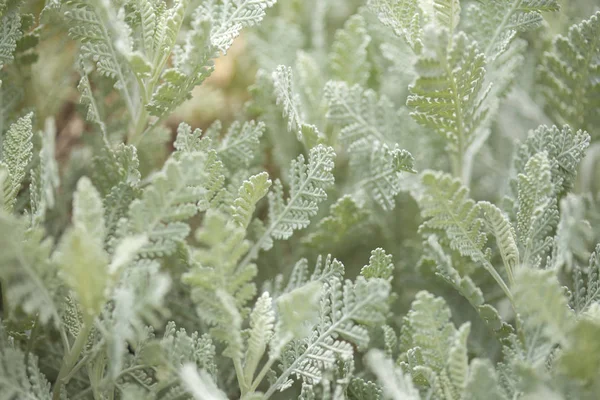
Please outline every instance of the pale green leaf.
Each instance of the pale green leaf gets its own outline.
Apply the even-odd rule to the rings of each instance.
[[[244,181],[238,192],[238,198],[234,200],[232,214],[233,220],[241,227],[246,229],[249,225],[257,204],[268,192],[271,185],[271,181],[268,177],[268,173],[264,172],[259,174],[255,175]]]
[[[350,85],[356,84],[365,85],[369,77],[371,66],[367,56],[367,48],[371,40],[366,28],[366,23],[363,17],[359,15],[354,15],[347,20],[343,28],[337,31],[332,46],[331,54],[329,56],[329,63],[333,78],[337,80],[344,81]]]
[[[94,236],[82,226],[76,226],[64,234],[54,257],[62,272],[65,280],[71,288],[75,292],[83,313],[88,319],[97,316],[106,301],[105,291],[109,284],[108,264],[109,260],[102,246]]]
[[[369,260],[369,264],[365,266],[361,269],[361,275],[368,279],[372,278],[391,279],[394,271],[394,265],[392,262],[392,255],[388,255],[382,248],[377,248],[371,252],[371,256]]]
[[[405,39],[408,44],[415,53],[419,53],[422,47],[421,39],[423,18],[421,9],[418,0],[370,0],[368,4],[370,9],[374,12],[383,24],[392,28],[395,34]]]
[[[8,171],[8,177],[4,182],[4,205],[6,210],[12,210],[17,195],[26,176],[27,168],[32,159],[33,151],[32,134],[32,123],[33,113],[29,113],[10,126],[3,141],[3,145],[2,162]]]
[[[250,329],[244,361],[244,374],[246,382],[252,382],[254,378],[254,373],[261,359],[265,352],[267,345],[273,336],[275,323],[275,314],[270,296],[265,292],[262,296],[258,298],[250,317]]]
[[[390,360],[386,358],[382,352],[374,349],[367,354],[367,362],[370,368],[374,372],[383,388],[384,398],[394,400],[420,400],[421,397],[418,391],[414,386],[410,377],[406,374]]]
[[[544,54],[542,64],[539,68],[539,78],[547,104],[548,115],[556,122],[569,124],[575,129],[587,130],[596,137],[600,120],[596,111],[600,106],[600,67],[598,61],[600,54],[600,11],[590,17],[590,18],[570,27],[567,36],[558,35],[554,41],[553,51]]]
[[[106,233],[104,217],[104,210],[101,196],[87,177],[82,177],[78,182],[74,195],[73,206],[73,224],[76,229],[87,232],[90,238],[96,240],[103,246]]]
[[[574,320],[574,313],[568,306],[568,301],[559,283],[554,270],[538,270],[522,267],[516,275],[516,284],[514,288],[514,301],[516,309],[526,328],[534,332],[539,331],[552,343],[566,345],[569,341],[568,333]]]

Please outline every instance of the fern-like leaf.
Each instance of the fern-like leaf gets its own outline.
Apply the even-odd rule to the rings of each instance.
[[[574,310],[579,314],[583,313],[593,304],[600,301],[600,244],[598,244],[595,249],[590,258],[588,267],[584,268],[579,266],[575,267],[573,271],[573,282],[574,286],[572,290],[571,304]]]
[[[246,229],[250,223],[257,203],[261,199],[267,194],[272,182],[268,177],[268,173],[264,172],[259,174],[255,175],[244,181],[238,192],[238,197],[235,201],[234,199],[232,216],[234,221],[241,227]]]
[[[302,114],[300,103],[300,98],[294,89],[293,82],[292,68],[281,65],[273,72],[272,77],[276,100],[276,103],[282,110],[283,115],[288,119],[288,131],[297,133],[298,140],[302,140],[300,130],[304,117]]]
[[[326,198],[326,189],[333,184],[333,177],[332,173],[334,153],[332,148],[319,145],[310,151],[308,162],[306,164],[302,155],[292,162],[290,170],[290,195],[287,201],[273,193],[268,194],[271,205],[270,220],[270,229],[275,239],[286,239],[290,237],[294,230],[305,228],[310,222],[309,218],[315,215],[318,210],[318,204]],[[280,212],[279,204],[284,205]]]
[[[11,62],[14,58],[14,53],[17,47],[17,41],[22,37],[21,24],[21,18],[18,12],[12,11],[0,16],[0,70],[3,65]]]
[[[191,153],[183,155],[179,160],[170,159],[165,165],[162,171],[154,177],[152,184],[144,190],[142,197],[131,203],[127,231],[129,235],[147,234],[150,242],[143,248],[143,253],[149,256],[162,256],[171,254],[175,249],[176,243],[184,240],[189,234],[189,226],[183,222],[195,215],[198,211],[207,209],[211,200],[223,184],[222,165],[213,151],[208,153]]]
[[[160,351],[153,349],[156,352],[158,376],[159,383],[153,388],[157,393],[161,393],[163,388],[169,388],[167,398],[173,398],[171,396],[182,396],[185,391],[181,377],[177,372],[186,365],[190,365],[202,370],[212,379],[216,378],[217,369],[216,362],[216,350],[209,334],[200,335],[196,332],[188,334],[184,328],[177,329],[175,323],[171,321],[166,325],[164,334],[160,341]],[[144,348],[140,349],[136,349],[136,353],[140,352],[144,355]],[[140,360],[141,363],[146,360]]]
[[[430,235],[425,246],[426,253],[421,261],[424,265],[429,262],[435,263],[436,274],[449,284],[468,301],[471,305],[478,313],[480,317],[496,335],[499,340],[504,340],[510,335],[514,333],[514,328],[502,319],[497,309],[489,304],[485,303],[483,292],[473,281],[468,275],[462,276],[460,274],[454,266],[451,258],[443,249],[435,235]]]
[[[482,210],[486,225],[495,238],[509,279],[509,283],[514,284],[513,271],[520,265],[516,234],[515,231],[508,218],[498,207],[488,202],[479,202],[479,205]]]
[[[219,145],[216,149],[220,157],[228,168],[235,170],[249,167],[257,152],[259,144],[259,140],[262,136],[266,128],[264,123],[252,121],[241,123],[237,121],[231,124]]]
[[[124,54],[131,45],[130,31],[122,17],[118,15],[108,2],[89,2],[78,0],[71,0],[67,5],[64,15],[68,23],[70,36],[81,43],[81,54],[84,58],[94,62],[99,73],[114,80],[115,86],[122,94],[131,115],[135,115],[135,103],[130,87],[132,76]]]
[[[522,261],[525,265],[534,266],[539,265],[544,255],[548,252],[552,245],[552,232],[558,222],[559,217],[556,198],[553,193],[554,189],[552,181],[551,167],[546,152],[541,152],[532,157],[525,166],[524,172],[518,176],[518,199],[519,203],[517,214],[517,235],[522,256]]]
[[[383,24],[392,28],[396,35],[403,38],[413,50],[417,54],[421,51],[422,45],[421,39],[423,18],[421,9],[417,0],[370,0],[368,4],[370,9],[376,14],[378,18]]]
[[[486,56],[494,59],[506,50],[518,32],[531,30],[540,26],[543,20],[540,12],[556,11],[560,8],[557,0],[509,0],[505,1],[476,2],[469,5],[466,13],[468,29],[483,48]]]
[[[596,133],[600,122],[599,114],[592,111],[600,107],[600,68],[597,61],[600,56],[600,11],[587,20],[572,26],[569,30],[567,37],[560,35],[555,38],[553,51],[544,54],[543,62],[539,69],[540,80],[547,103],[548,115],[552,118],[562,123],[567,123],[577,129],[581,129]],[[578,99],[570,102],[566,99]]]
[[[283,288],[283,275],[278,275],[275,281],[276,286],[271,287],[274,297],[277,298],[282,295],[291,292],[312,282],[324,282],[334,277],[343,278],[344,270],[344,265],[329,255],[324,259],[320,254],[316,259],[315,267],[312,273],[309,273],[308,260],[304,258],[299,260],[293,267],[286,284]]]
[[[421,397],[418,391],[414,386],[410,377],[406,374],[380,351],[375,349],[367,352],[367,362],[370,368],[374,372],[382,386],[386,399],[397,400],[420,400]]]
[[[361,275],[368,279],[373,278],[379,278],[387,280],[391,278],[393,274],[394,270],[394,265],[392,262],[392,256],[386,254],[385,250],[381,248],[377,248],[371,252],[371,256],[369,260],[369,264],[365,266],[361,269]]]
[[[419,291],[415,297],[410,310],[405,319],[401,335],[401,350],[405,352],[413,348],[419,348],[424,363],[438,373],[443,370],[446,364],[448,355],[456,329],[450,321],[451,314],[450,310],[444,300],[429,293],[424,291]]]
[[[344,284],[339,278],[334,277],[325,282],[321,301],[319,321],[309,336],[299,342],[293,341],[286,347],[282,356],[281,368],[282,372],[266,393],[267,398],[277,390],[282,390],[288,387],[290,383],[290,376],[294,375],[299,379],[308,384],[315,384],[321,381],[323,371],[334,366],[337,357],[344,359],[351,358],[353,353],[351,343],[355,344],[359,349],[364,349],[369,343],[368,331],[365,326],[374,326],[383,322],[387,307],[386,300],[389,294],[389,283],[380,279],[367,280],[359,276],[354,284],[347,280]]]
[[[81,77],[77,86],[78,89],[81,95],[80,103],[85,105],[87,108],[86,119],[91,122],[96,124],[105,135],[106,128],[101,116],[99,108],[95,98],[93,92],[88,75],[86,73],[84,68],[82,66],[81,71]]]
[[[127,352],[127,343],[135,343],[137,339],[146,335],[148,325],[155,327],[162,326],[168,311],[165,306],[165,297],[169,290],[171,282],[170,277],[160,271],[160,265],[157,261],[139,260],[122,272],[111,299],[114,307],[103,321],[103,329],[107,334],[106,338],[109,363],[107,368],[109,376],[114,379],[121,373],[125,356]]]
[[[425,194],[421,200],[423,216],[427,219],[424,223],[423,227],[439,230],[444,230],[448,236],[452,249],[460,252],[463,256],[470,257],[476,262],[480,263],[486,261],[488,256],[484,253],[484,246],[487,240],[485,235],[482,231],[483,223],[480,217],[479,205],[468,197],[468,189],[461,185],[460,181],[446,174],[427,171],[423,176],[423,183],[425,187]]]
[[[462,255],[470,258],[477,264],[482,266],[490,273],[510,299],[510,291],[502,278],[489,261],[490,251],[485,246],[487,239],[485,234],[482,230],[483,226],[483,221],[480,216],[480,206],[468,197],[468,189],[461,185],[460,180],[454,179],[449,174],[426,172],[423,176],[423,183],[425,187],[425,193],[421,200],[422,214],[427,219],[423,224],[423,229],[444,230],[450,242],[451,249],[458,251]]]
[[[4,203],[5,209],[12,210],[14,204],[22,183],[26,176],[27,168],[32,159],[33,154],[32,131],[32,120],[33,114],[29,113],[10,126],[3,141],[3,151],[1,164],[8,170],[8,177],[5,179],[3,191]]]
[[[483,102],[489,91],[489,86],[484,89],[485,67],[485,57],[479,50],[475,42],[472,42],[461,32],[455,37],[450,48],[446,49],[446,41],[443,33],[436,38],[437,42],[427,46],[416,65],[419,76],[410,88],[411,93],[407,100],[407,105],[414,110],[410,113],[418,123],[434,130],[448,141],[448,151],[455,156],[455,174],[462,174],[463,158],[466,151],[475,142],[488,111]]]
[[[483,398],[491,400],[507,400],[507,397],[499,382],[498,377],[494,368],[488,360],[478,359],[474,359],[470,366],[470,372],[463,396],[462,398],[466,400],[475,400]]]
[[[44,238],[44,233],[40,228],[26,229],[24,221],[15,218],[0,212],[0,231],[7,233],[0,236],[0,247],[5,250],[0,253],[0,276],[5,284],[7,307],[10,311],[19,308],[29,314],[37,314],[40,322],[44,324],[51,322],[57,327],[60,323],[60,315],[56,296],[61,295],[61,283],[57,276],[57,269],[55,264],[50,261],[53,244],[51,238]]]
[[[369,214],[364,208],[358,206],[350,195],[345,195],[336,201],[330,208],[330,215],[320,220],[314,230],[308,235],[303,240],[308,246],[323,250],[327,247],[333,245],[339,245],[343,244],[347,237],[354,232],[358,232],[361,226],[364,226]]]
[[[37,226],[44,220],[47,209],[51,209],[55,207],[56,192],[60,183],[58,163],[55,157],[55,140],[56,132],[54,120],[50,118],[46,121],[44,132],[40,132],[42,146],[39,153],[39,165],[31,171],[30,197],[32,220],[32,225]]]
[[[385,97],[378,98],[377,94],[371,90],[366,90],[358,85],[350,86],[344,82],[331,81],[326,84],[324,95],[328,102],[329,106],[327,117],[330,121],[342,127],[340,139],[349,147],[360,140],[370,143],[375,140],[393,147],[398,139],[398,128],[402,123],[396,109],[389,99]]]
[[[196,312],[211,328],[211,333],[213,337],[227,344],[226,356],[240,360],[243,354],[243,343],[241,335],[242,320],[248,313],[247,302],[256,295],[256,286],[252,281],[258,271],[254,263],[238,267],[238,262],[250,246],[245,238],[245,230],[234,222],[230,223],[227,217],[220,213],[211,211],[206,215],[202,228],[196,232],[196,238],[202,247],[193,251],[191,260],[193,268],[183,276],[183,282],[191,286],[191,296],[196,306]]]
[[[515,154],[515,169],[520,172],[524,170],[527,163],[533,156],[540,152],[545,152],[550,163],[551,173],[551,178],[556,196],[561,196],[567,192],[573,187],[579,165],[581,162],[590,143],[590,137],[588,133],[580,130],[575,132],[567,125],[563,126],[562,129],[555,126],[549,127],[542,125],[534,130],[529,132],[527,139],[520,145]]]
[[[401,364],[411,372],[415,381],[421,381],[432,387],[435,392],[442,393],[461,393],[466,383],[466,377],[468,373],[468,362],[466,344],[466,340],[470,330],[470,323],[465,323],[457,330],[450,321],[450,310],[442,298],[437,298],[428,292],[422,291],[417,294],[410,311],[404,319],[405,323],[402,329],[401,350],[407,353],[407,361]]]
[[[517,283],[514,290],[514,300],[517,312],[522,319],[525,326],[533,335],[541,334],[552,343],[564,345],[569,343],[568,333],[574,319],[573,311],[569,309],[567,299],[553,270],[536,270],[524,267],[519,270],[516,277]]]
[[[222,52],[225,53],[232,44],[234,39],[239,35],[242,28],[256,25],[263,19],[266,14],[266,9],[274,5],[277,0],[212,0],[204,3],[199,7],[198,14],[203,14],[210,17],[213,22],[213,26],[210,33],[211,43]]]
[[[213,72],[214,64],[212,60],[217,54],[216,49],[211,45],[210,28],[211,30],[210,14],[202,14],[202,7],[198,7],[192,17],[192,25],[186,36],[184,45],[175,45],[174,52],[173,66],[163,71],[161,77],[161,82],[154,91],[149,102],[146,107],[150,114],[160,118],[171,112],[182,103],[190,98],[192,89],[203,82]],[[172,16],[172,24],[179,27],[186,11],[182,3],[179,7],[173,9]],[[175,35],[170,41],[175,42]],[[178,33],[176,29],[173,33]]]
[[[350,152],[355,151],[354,155],[351,159],[350,163],[357,180],[356,187],[366,191],[373,200],[381,206],[385,211],[392,210],[395,206],[395,198],[401,190],[402,186],[402,173],[417,173],[414,169],[414,158],[408,151],[399,148],[397,144],[392,150],[387,145],[376,142],[370,144],[372,147],[371,151],[360,151],[370,145],[360,141],[350,148]]]
[[[246,265],[257,256],[260,249],[269,250],[272,246],[272,239],[289,239],[295,230],[302,229],[309,225],[311,217],[317,214],[319,203],[326,199],[327,195],[325,190],[333,184],[334,178],[332,172],[335,154],[333,148],[319,145],[310,150],[307,164],[302,154],[292,161],[289,174],[290,186],[289,198],[283,199],[283,187],[280,181],[276,180],[274,184],[274,190],[269,193],[268,197],[270,206],[268,223],[262,234],[255,242],[242,261],[241,266]]]
[[[228,345],[227,354],[237,360],[242,359],[241,322],[248,312],[247,303],[256,293],[256,287],[252,280],[257,272],[256,266],[250,263],[240,264],[239,261],[248,250],[250,243],[245,239],[246,231],[257,202],[266,195],[271,182],[265,172],[254,176],[244,182],[239,190],[239,197],[233,201],[232,214],[230,218],[223,214],[211,211],[206,215],[203,226],[196,233],[196,238],[202,247],[192,251],[191,261],[193,268],[183,276],[184,282],[192,286],[192,298],[197,305],[197,311],[200,317],[213,327],[214,336]],[[257,363],[261,355],[254,354],[251,363]]]
[[[74,198],[74,205],[73,228],[67,231],[63,236],[54,257],[63,272],[66,281],[76,294],[83,314],[89,319],[97,316],[104,305],[106,290],[109,284],[108,263],[108,256],[104,250],[104,239],[105,233],[104,212],[100,196],[88,179],[84,177],[79,180]]]
[[[445,28],[450,32],[450,36],[453,36],[454,32],[458,25],[460,20],[461,5],[459,0],[433,0],[433,9],[434,13],[433,18],[435,22]]]
[[[365,85],[370,75],[370,64],[367,58],[367,48],[371,39],[366,30],[366,23],[363,17],[359,15],[354,15],[347,21],[342,29],[337,31],[332,45],[332,49],[329,59],[329,64],[334,79],[346,82],[350,85],[356,84]]]
[[[244,374],[246,382],[253,382],[254,377],[254,373],[259,363],[274,332],[275,313],[273,308],[272,301],[268,293],[263,293],[263,295],[258,299],[250,316],[250,329],[247,344],[247,348],[244,361]]]
[[[31,354],[26,355],[5,337],[4,327],[0,327],[0,335],[4,336],[0,339],[0,398],[8,400],[16,399],[39,400],[49,400],[52,398],[50,389],[52,387],[38,367],[38,359],[35,355]]]

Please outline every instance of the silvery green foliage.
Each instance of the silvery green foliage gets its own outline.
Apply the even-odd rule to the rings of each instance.
[[[554,40],[553,50],[544,54],[543,64],[539,67],[539,75],[542,86],[542,90],[546,98],[548,110],[553,119],[561,123],[569,123],[573,128],[588,130],[591,134],[596,134],[599,121],[597,115],[589,110],[597,109],[599,105],[598,100],[600,93],[600,87],[598,83],[599,71],[597,60],[600,54],[600,47],[598,40],[600,29],[600,14],[596,13],[586,20],[571,27],[567,36],[557,35]],[[573,96],[578,96],[579,100],[573,104],[566,104],[565,99]]]
[[[2,327],[0,341],[2,348],[0,355],[0,371],[3,375],[0,379],[0,387],[3,397],[8,399],[17,398],[29,398],[38,400],[51,400],[50,385],[39,368],[37,357],[30,355],[27,358],[25,353],[15,345]]]
[[[265,0],[46,0],[43,11],[19,0],[0,1],[0,400],[31,399],[267,400],[273,398],[360,400],[595,399],[600,391],[600,244],[600,212],[597,205],[598,14],[582,16],[587,0],[578,0],[561,10],[555,0],[328,0],[285,1]]]
[[[22,182],[25,178],[28,165],[31,162],[33,149],[32,138],[33,134],[32,129],[32,119],[33,115],[30,113],[17,121],[10,127],[5,136],[3,143],[3,150],[0,168],[4,172],[5,176],[3,180],[3,196],[2,203],[9,212],[12,209]]]
[[[558,2],[554,0],[533,1],[529,0],[521,1],[511,1],[501,2],[472,3],[467,10],[469,29],[485,50],[485,54],[494,58],[506,51],[510,44],[519,32],[537,29],[543,21],[541,12],[556,11],[560,8]]]
[[[421,32],[423,16],[419,1],[411,0],[400,1],[390,0],[373,0],[368,3],[370,8],[378,17],[383,24],[392,28],[395,34],[404,39],[415,52],[419,52],[422,46],[421,37]]]

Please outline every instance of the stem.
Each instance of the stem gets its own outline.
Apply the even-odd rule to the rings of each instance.
[[[238,358],[236,358],[233,360],[237,378],[239,387],[241,391],[241,397],[245,397],[244,396],[248,391],[247,383],[245,381],[243,370],[241,363],[241,360]]]
[[[463,112],[461,105],[460,107],[461,101],[458,94],[458,88],[449,65],[446,61],[445,66],[447,75],[450,77],[451,87],[453,97],[453,101],[456,115],[457,129],[457,153],[454,159],[454,176],[459,177],[464,185],[465,183],[463,180],[463,170],[465,147],[465,130]]]
[[[256,389],[260,384],[271,367],[276,360],[278,358],[274,357],[270,357],[265,364],[259,373],[256,378],[252,383],[249,390],[250,393],[254,392]]]
[[[143,131],[143,132],[136,137],[132,139],[129,144],[137,145],[145,135],[156,127],[161,123],[163,122],[165,118],[167,118],[168,114],[167,114],[158,118],[147,127]]]
[[[93,320],[88,317],[84,322],[81,330],[78,335],[74,344],[67,356],[63,359],[62,365],[55,383],[52,399],[55,400],[60,400],[60,393],[63,385],[67,384],[70,377],[68,376],[72,370],[87,342],[88,337],[93,325]]]
[[[71,347],[68,339],[67,334],[65,330],[63,325],[61,323],[60,329],[60,333],[61,339],[63,343],[63,346],[65,350],[65,352],[70,352]]]
[[[137,144],[141,138],[141,134],[146,131],[144,129],[146,126],[149,115],[145,107],[145,102],[142,102],[140,112],[138,113],[138,117],[135,125],[133,131],[130,131],[130,134],[128,136],[127,142],[131,144]]]
[[[65,381],[70,381],[71,378],[86,364],[88,360],[88,356],[86,355],[73,367],[67,376],[65,376]]]
[[[512,16],[521,4],[522,0],[514,1],[514,3],[508,11],[504,16],[502,21],[497,27],[492,37],[491,38],[489,43],[485,50],[484,54],[489,58],[491,50],[494,48],[494,45],[498,37],[502,32]]]
[[[107,24],[103,21],[103,17],[96,13],[96,15],[101,22],[100,25],[101,25],[102,33],[105,39],[111,57],[116,66],[117,81],[121,83],[122,88],[120,90],[123,95],[128,110],[131,117],[134,118],[135,116],[134,104],[133,99],[130,92],[127,81],[119,63],[119,58],[117,55],[117,51],[114,49],[113,42],[109,33],[106,29]],[[108,17],[111,18],[110,14]]]
[[[484,267],[492,276],[504,292],[506,296],[509,300],[514,310],[515,307],[514,302],[511,291],[502,278],[498,273],[494,267],[486,260],[484,263]]]

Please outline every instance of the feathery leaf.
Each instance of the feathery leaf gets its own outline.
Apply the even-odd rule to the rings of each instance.
[[[539,78],[547,104],[548,115],[557,122],[570,124],[573,128],[587,130],[597,136],[600,119],[596,111],[600,106],[600,66],[598,60],[600,56],[600,11],[586,20],[572,26],[569,30],[567,37],[559,35],[555,38],[553,51],[544,54],[542,64],[539,68]]]
[[[366,28],[366,23],[363,17],[359,15],[354,15],[347,20],[343,28],[337,31],[335,37],[329,57],[329,63],[333,78],[337,80],[343,81],[351,85],[356,84],[365,85],[370,75],[370,63],[367,57],[367,48],[371,40]]]
[[[22,183],[26,176],[27,168],[32,159],[33,154],[32,131],[32,120],[33,114],[29,113],[10,126],[3,141],[3,150],[2,159],[0,165],[4,165],[8,172],[8,177],[4,180],[3,196],[5,209],[12,210],[14,204]]]

